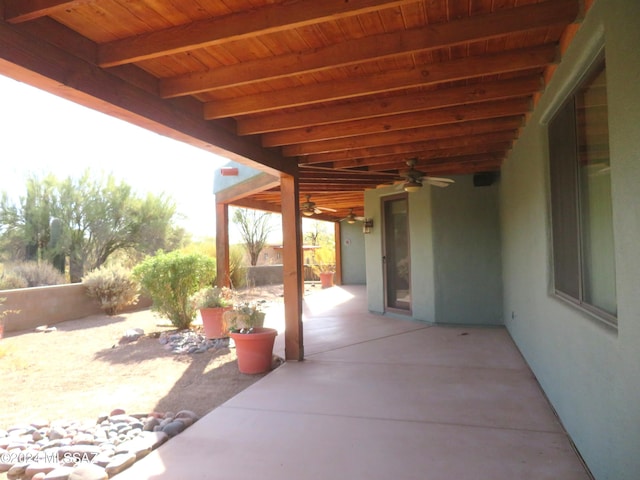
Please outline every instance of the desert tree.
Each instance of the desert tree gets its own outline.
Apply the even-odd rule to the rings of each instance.
[[[272,213],[250,209],[238,208],[233,213],[232,220],[238,229],[250,259],[251,267],[256,265],[261,252],[266,246],[268,237],[273,228],[272,221]]]
[[[127,183],[116,181],[112,175],[98,180],[92,179],[88,169],[78,178],[69,177],[60,181],[50,174],[41,180],[36,177],[29,178],[27,182],[27,194],[16,204],[10,202],[5,194],[0,202],[0,239],[4,257],[10,260],[33,259],[49,262],[59,267],[67,258],[69,263],[69,274],[72,282],[80,282],[85,272],[102,266],[113,253],[120,251],[135,250],[151,253],[161,248],[169,250],[179,245],[181,236],[185,233],[173,225],[176,214],[176,204],[168,197],[148,194],[146,198],[138,198]],[[15,254],[23,251],[22,258]]]

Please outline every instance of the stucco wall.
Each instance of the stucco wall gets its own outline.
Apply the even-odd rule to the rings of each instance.
[[[364,235],[362,231],[362,222],[357,222],[353,224],[342,222],[340,230],[341,234],[342,270],[342,283],[345,285],[362,285],[366,283],[365,249],[364,240]]]
[[[504,313],[508,328],[596,479],[625,480],[637,479],[640,471],[640,285],[640,51],[640,3],[636,0],[597,0],[563,59],[523,133],[503,167],[501,186],[501,206],[503,245]],[[552,275],[548,199],[548,160],[545,122],[574,85],[602,41],[606,47],[612,189],[617,280],[618,328],[614,329],[550,295]]]
[[[500,234],[498,199],[499,183],[482,187],[474,187],[472,176],[455,176],[456,183],[446,188],[431,188],[434,244],[436,319],[438,323],[461,324],[502,325],[502,284]]]
[[[0,297],[6,299],[2,308],[19,311],[15,313],[9,313],[5,319],[5,332],[11,332],[30,329],[43,325],[54,325],[63,321],[77,319],[96,314],[103,313],[96,301],[87,296],[85,287],[81,284],[68,284],[62,285],[0,291]],[[126,310],[128,311],[150,307],[151,303],[149,299],[142,297],[136,306],[132,306]]]
[[[412,303],[412,318],[434,323],[449,324],[476,324],[489,325],[502,324],[502,279],[498,194],[499,188],[497,183],[490,187],[474,187],[471,176],[454,177],[457,183],[447,188],[427,187],[408,195],[410,231]],[[374,312],[384,313],[384,292],[382,252],[381,198],[399,193],[395,187],[388,187],[365,192],[365,207],[366,215],[374,218],[374,231],[365,237],[367,269],[367,286],[369,309]]]
[[[283,283],[283,265],[264,265],[260,266],[243,267],[241,269],[246,280],[246,285],[251,286],[257,286],[281,284]]]

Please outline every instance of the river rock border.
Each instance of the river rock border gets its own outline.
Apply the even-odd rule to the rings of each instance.
[[[74,421],[34,422],[27,425],[17,425],[5,430],[0,430],[0,473],[6,472],[8,480],[106,480],[121,472],[174,436],[180,433],[199,419],[195,412],[189,411],[127,415],[124,410],[118,409],[94,421]]]

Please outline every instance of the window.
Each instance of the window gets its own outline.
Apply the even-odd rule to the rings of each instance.
[[[549,136],[554,283],[555,294],[589,311],[611,324],[616,324],[617,311],[609,150],[608,119],[606,85],[606,67],[604,59],[600,58],[586,76],[577,89],[558,111],[549,124]]]

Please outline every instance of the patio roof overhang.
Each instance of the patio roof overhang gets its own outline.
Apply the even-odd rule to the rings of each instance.
[[[417,158],[417,170],[431,176],[497,171],[553,69],[560,49],[571,37],[583,3],[579,0],[475,1],[360,0],[338,1],[299,0],[294,2],[256,0],[249,3],[234,0],[195,2],[96,0],[3,0],[0,27],[0,71],[73,100],[277,175],[282,171],[299,177],[300,196],[311,194],[315,203],[338,210],[327,218],[343,219],[353,207],[355,215],[363,215],[363,190],[401,180],[408,158]],[[249,199],[280,209],[280,186],[249,194]]]
[[[547,80],[553,73],[558,56],[576,31],[576,22],[590,2],[578,0],[439,0],[302,0],[202,1],[196,2],[100,0],[0,0],[0,72],[90,107],[275,175],[279,182],[268,182],[218,204],[218,221],[226,221],[228,202],[283,212],[284,238],[297,239],[284,258],[289,358],[302,358],[299,206],[309,194],[317,205],[334,209],[324,217],[335,222],[351,213],[363,216],[364,190],[401,181],[409,158],[416,158],[416,170],[434,176],[498,171]]]

